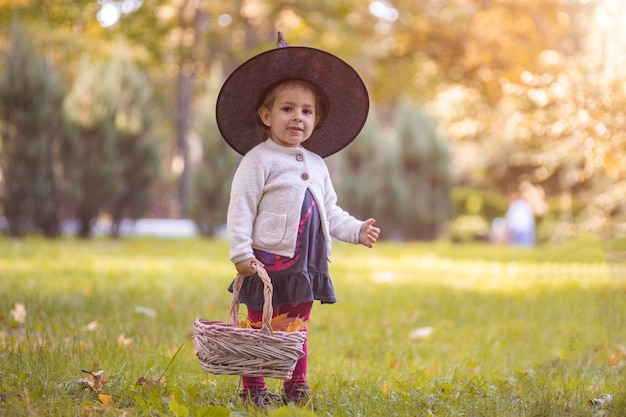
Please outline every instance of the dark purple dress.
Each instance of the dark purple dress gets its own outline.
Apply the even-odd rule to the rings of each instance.
[[[304,302],[311,302],[317,299],[323,303],[336,303],[336,298],[328,268],[328,255],[316,201],[307,189],[303,203],[294,257],[290,258],[273,254],[255,249],[254,253],[257,259],[263,263],[273,285],[273,309],[288,304],[295,306]],[[263,296],[263,284],[256,274],[245,279],[240,292],[239,301],[254,310],[262,310],[264,301]],[[232,283],[228,290],[232,292]]]

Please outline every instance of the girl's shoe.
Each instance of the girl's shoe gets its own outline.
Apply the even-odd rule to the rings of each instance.
[[[305,383],[288,383],[283,386],[282,399],[285,404],[292,403],[299,405],[303,405],[309,402],[311,397],[308,385]]]
[[[281,397],[278,395],[272,393],[263,387],[251,387],[246,389],[242,389],[239,394],[239,396],[242,400],[244,407],[263,407],[274,406],[280,403]]]

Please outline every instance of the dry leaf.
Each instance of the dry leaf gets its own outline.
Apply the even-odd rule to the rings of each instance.
[[[129,350],[133,348],[133,340],[134,339],[125,337],[124,334],[120,334],[117,339],[117,344]]]
[[[295,317],[297,318],[292,318],[290,322],[288,324],[286,331],[289,332],[294,332],[303,330],[306,324],[305,320],[304,320],[299,317]]]
[[[110,395],[104,394],[99,394],[98,397],[102,404],[103,404],[108,406],[113,405],[112,397]]]
[[[609,417],[613,398],[611,394],[604,394],[599,398],[590,399],[589,403],[591,407],[591,411],[592,417]]]
[[[104,378],[104,371],[102,370],[96,372],[88,370],[81,369],[80,371],[87,374],[89,378],[84,378],[78,381],[79,386],[83,389],[89,389],[97,393],[102,393],[104,386],[108,381],[108,379]]]
[[[286,329],[288,324],[289,318],[287,313],[285,313],[272,318],[271,325],[273,330],[281,330],[286,331]]]
[[[252,323],[247,319],[239,322],[238,323],[236,327],[239,328],[252,328]]]
[[[14,320],[18,323],[23,323],[26,321],[27,313],[24,305],[23,304],[18,302],[19,303],[15,303],[14,310],[13,308],[10,312]]]
[[[288,313],[283,313],[285,314],[278,315],[271,320],[271,324],[272,330],[277,331],[282,331],[293,332],[302,330],[305,326],[306,323],[305,320],[299,317],[288,317]],[[247,319],[246,320],[240,321],[237,325],[238,328],[245,328],[262,329],[262,322],[252,322]]]
[[[423,339],[427,338],[431,336],[435,328],[428,326],[425,327],[417,328],[410,332],[409,337],[413,339]]]
[[[138,313],[143,314],[154,319],[157,315],[156,311],[150,308],[138,305],[135,306],[135,311]]]

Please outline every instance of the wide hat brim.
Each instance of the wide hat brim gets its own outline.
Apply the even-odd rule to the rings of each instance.
[[[328,115],[323,124],[313,131],[312,136],[303,143],[304,147],[324,157],[330,156],[350,144],[358,135],[366,121],[369,109],[369,96],[365,85],[358,73],[346,62],[328,52],[308,47],[289,46],[270,50],[255,56],[242,64],[226,79],[217,98],[216,111],[218,127],[226,142],[241,155],[245,154],[253,147],[268,137],[259,121],[257,112],[261,95],[267,93],[267,88],[286,79],[299,79],[313,83],[325,93],[328,103]]]

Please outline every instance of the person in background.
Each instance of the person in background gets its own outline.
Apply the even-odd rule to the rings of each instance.
[[[517,189],[511,193],[509,206],[505,217],[506,233],[508,243],[512,245],[521,246],[532,246],[536,244],[535,232],[536,226],[532,207],[523,197],[522,193]]]

